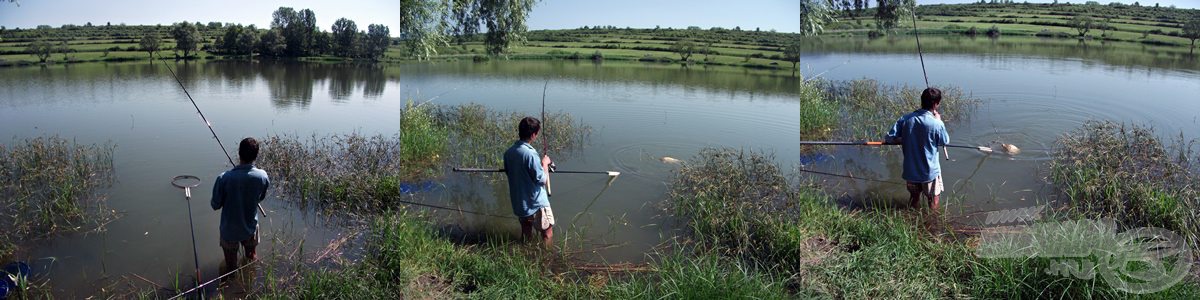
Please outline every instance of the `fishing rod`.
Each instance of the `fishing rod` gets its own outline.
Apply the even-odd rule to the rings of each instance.
[[[548,78],[545,82],[543,89],[542,102],[542,121],[541,136],[543,147],[543,155],[546,155],[548,158],[548,144],[549,140],[545,136],[548,126],[548,120],[546,117],[545,108],[545,104],[546,94],[548,86],[549,81]],[[546,183],[547,197],[552,196],[552,191],[549,177],[547,177]],[[552,162],[550,163],[548,171],[552,172],[556,169],[556,165]]]
[[[873,146],[896,145],[901,145],[897,143],[889,143],[878,141],[864,141],[858,142],[836,141],[800,141],[799,145],[837,145],[860,146]],[[987,153],[991,153],[995,151],[991,147],[979,146],[971,146],[947,144],[942,147],[948,147],[972,149]]]
[[[926,86],[929,88],[930,86],[928,77],[927,72],[923,58],[923,53],[919,37],[919,29],[917,25],[917,17],[915,13],[916,5],[915,1],[911,11],[914,28],[913,30],[916,41],[917,48],[923,75]],[[945,156],[946,160],[950,160],[949,153],[945,146],[943,146],[943,152]]]
[[[161,63],[167,68],[169,72],[176,81],[193,105],[197,112],[208,128],[213,137],[218,143],[218,144],[232,166],[238,166],[234,162],[213,128],[188,91],[181,80],[173,70],[165,61]],[[261,204],[257,204],[257,207],[260,213],[265,217],[267,215]],[[159,55],[159,60],[162,60],[160,53]]]
[[[551,169],[551,173],[576,174],[602,174],[607,175],[612,177],[616,177],[620,175],[620,172],[612,171],[560,171]],[[458,167],[451,169],[455,172],[480,173],[496,173],[505,172],[506,170],[502,168],[500,169],[468,168],[461,168]]]

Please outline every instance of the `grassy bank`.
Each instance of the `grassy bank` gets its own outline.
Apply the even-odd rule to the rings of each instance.
[[[940,219],[911,211],[895,211],[884,208],[848,211],[834,207],[826,196],[816,192],[815,187],[790,185],[768,158],[752,153],[709,149],[693,160],[705,163],[682,168],[673,190],[672,202],[678,215],[684,216],[701,249],[718,252],[758,267],[769,278],[779,278],[792,295],[844,298],[966,298],[1103,298],[1144,296],[1121,292],[1098,278],[1086,280],[1047,274],[1046,270],[1054,261],[1050,258],[983,258],[975,256],[976,237],[958,235]],[[1157,294],[1143,295],[1149,298],[1190,298],[1200,293],[1192,279]],[[710,174],[726,174],[718,178]]]
[[[1058,276],[1045,271],[1055,262],[1049,258],[983,258],[975,256],[976,237],[957,235],[939,218],[914,211],[897,211],[884,208],[848,211],[837,207],[813,186],[795,184],[766,156],[727,149],[706,149],[690,161],[699,162],[682,167],[672,185],[669,209],[689,230],[668,249],[650,254],[651,263],[610,273],[584,268],[568,257],[513,241],[511,235],[491,235],[482,242],[461,244],[440,232],[424,215],[392,211],[373,218],[364,250],[367,256],[347,268],[308,270],[296,284],[266,291],[268,298],[378,298],[401,297],[434,298],[600,298],[604,299],[719,298],[730,297],[768,299],[817,297],[853,298],[1192,298],[1200,291],[1191,279],[1159,293],[1139,295],[1118,291],[1101,280]]]
[[[1060,138],[1051,165],[1051,178],[1074,210],[1083,215],[1094,218],[1111,217],[1129,227],[1159,227],[1174,231],[1189,239],[1194,249],[1200,236],[1200,216],[1196,213],[1200,204],[1200,190],[1195,186],[1200,180],[1200,158],[1195,151],[1196,141],[1185,140],[1182,136],[1165,140],[1148,127],[1103,121],[1092,121]]]

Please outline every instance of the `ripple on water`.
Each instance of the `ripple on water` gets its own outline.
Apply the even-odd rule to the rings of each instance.
[[[1002,143],[1012,144],[1020,148],[1021,152],[1014,156],[1000,154],[991,156],[996,159],[1039,161],[1052,159],[1052,153],[1055,142],[1058,138],[1082,126],[1086,121],[1099,119],[1119,120],[1124,110],[1117,106],[1098,103],[1086,97],[1029,92],[1007,92],[976,93],[979,98],[984,99],[985,106],[972,120],[975,126],[968,132],[960,132],[961,139],[955,144],[974,144],[996,148]]]
[[[636,142],[615,147],[609,155],[610,162],[623,176],[631,176],[648,180],[666,180],[679,165],[663,162],[662,157],[670,157],[682,160],[685,165],[689,159],[706,145],[698,143],[656,141],[654,142]]]

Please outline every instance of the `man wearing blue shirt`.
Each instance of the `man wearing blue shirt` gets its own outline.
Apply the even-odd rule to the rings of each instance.
[[[548,198],[546,187],[549,181],[549,173],[545,171],[551,163],[551,159],[547,156],[539,156],[537,152],[530,144],[540,134],[540,122],[537,118],[527,117],[520,121],[518,128],[519,138],[504,154],[503,158],[506,175],[508,179],[509,192],[514,214],[519,218],[522,230],[522,238],[526,241],[531,240],[535,231],[539,233],[546,248],[552,247],[552,229],[554,221]]]
[[[917,207],[921,194],[925,195],[929,200],[931,209],[937,211],[940,193],[944,190],[938,158],[939,153],[938,148],[949,143],[949,137],[944,124],[937,110],[940,104],[942,96],[941,91],[935,88],[926,88],[921,95],[921,108],[900,118],[889,132],[885,140],[888,144],[901,144],[904,157],[903,166],[903,177],[907,182],[906,186],[910,194],[910,203],[912,207]]]
[[[255,249],[259,241],[258,228],[258,221],[256,211],[257,206],[265,197],[270,184],[268,176],[264,170],[256,168],[253,164],[257,157],[259,150],[258,142],[253,138],[247,137],[240,142],[238,151],[240,164],[218,176],[214,184],[211,205],[214,210],[221,210],[220,233],[220,245],[224,253],[226,270],[231,271],[237,269],[237,256],[239,243],[244,249],[247,262],[256,259]]]

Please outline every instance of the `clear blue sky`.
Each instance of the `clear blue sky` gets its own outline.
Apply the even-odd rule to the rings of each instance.
[[[772,28],[782,32],[795,32],[799,28],[797,0],[693,0],[689,1],[629,0],[588,1],[578,0],[543,0],[536,5],[528,22],[529,29],[569,29],[583,26],[610,25],[621,27],[650,28],[657,26],[679,28],[690,26],[732,28],[736,26],[752,30],[758,26],[764,31]],[[1153,5],[1157,2],[1164,6],[1173,4],[1181,8],[1200,8],[1200,0],[1138,0],[1143,5]],[[917,0],[918,4],[955,3],[971,3],[979,0]],[[1132,4],[1135,0],[1096,0],[1101,3],[1118,2]],[[1061,3],[1083,3],[1087,0],[1060,0]],[[1050,3],[1054,0],[1033,0],[1029,3]]]
[[[393,36],[398,36],[399,16],[399,0],[292,0],[288,1],[268,0],[199,0],[187,1],[165,0],[18,0],[20,6],[5,0],[0,0],[0,25],[10,28],[31,28],[40,25],[59,26],[65,24],[82,25],[89,22],[99,26],[109,22],[115,25],[123,22],[130,25],[161,24],[166,25],[185,20],[192,22],[204,22],[215,21],[247,24],[255,24],[261,28],[269,26],[273,12],[283,5],[298,10],[308,8],[315,13],[319,28],[328,32],[334,21],[343,17],[354,21],[360,30],[366,30],[368,24],[383,24],[389,27]]]

